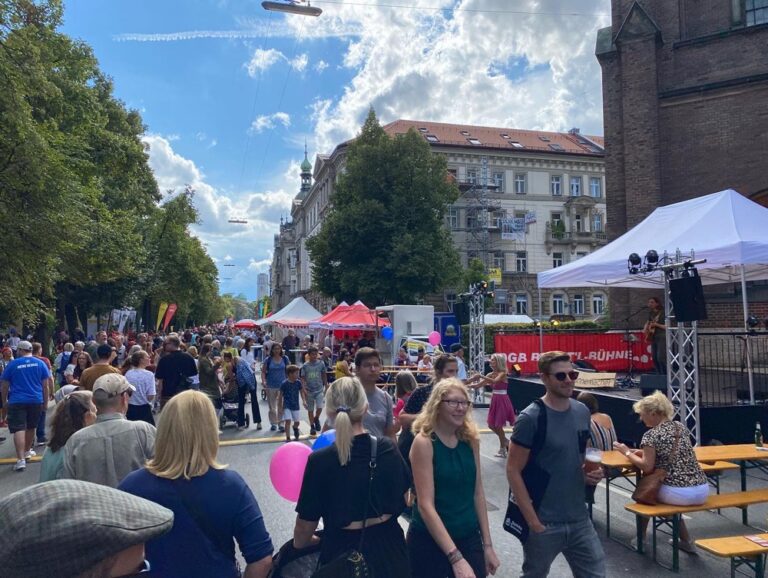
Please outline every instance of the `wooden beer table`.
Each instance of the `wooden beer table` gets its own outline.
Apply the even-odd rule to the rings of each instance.
[[[704,446],[695,447],[694,451],[698,462],[702,464],[708,464],[720,461],[739,463],[741,491],[747,491],[747,470],[757,468],[768,473],[768,469],[764,461],[768,460],[768,447],[759,450],[754,444],[736,444],[734,445]],[[635,473],[635,481],[639,478],[640,473],[622,453],[614,450],[603,452],[602,465],[606,468],[611,468],[623,472],[617,475],[611,476],[606,471],[606,504],[607,518],[606,527],[608,536],[610,536],[610,504],[609,500],[610,482],[618,477],[627,478],[633,485],[637,484],[630,479],[628,474]],[[748,514],[746,506],[742,511],[742,521],[744,525],[748,525]]]

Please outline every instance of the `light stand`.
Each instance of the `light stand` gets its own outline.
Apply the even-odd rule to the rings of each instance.
[[[620,387],[628,389],[637,385],[634,378],[634,346],[637,340],[634,335],[630,332],[629,325],[630,320],[643,311],[644,307],[629,315],[625,318],[623,320],[625,326],[623,340],[626,344],[629,362],[627,375],[617,383]]]

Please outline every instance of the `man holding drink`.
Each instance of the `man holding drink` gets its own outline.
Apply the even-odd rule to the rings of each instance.
[[[590,412],[586,406],[572,398],[575,381],[578,377],[568,354],[560,351],[543,353],[538,362],[541,379],[546,389],[545,396],[530,405],[520,413],[514,426],[507,464],[507,475],[512,493],[529,529],[523,543],[524,557],[522,578],[546,577],[557,554],[563,553],[575,578],[603,578],[605,574],[604,554],[602,546],[589,518],[585,500],[584,484],[596,486],[604,476],[599,456],[591,452],[587,455],[586,447],[590,432]],[[544,488],[527,487],[522,473],[530,461],[543,471]],[[536,505],[531,501],[533,492],[538,496]]]

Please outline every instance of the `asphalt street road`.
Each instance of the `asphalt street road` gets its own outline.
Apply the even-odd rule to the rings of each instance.
[[[257,432],[253,424],[249,430],[239,431],[229,424],[221,436],[220,460],[242,475],[250,485],[263,511],[268,529],[277,548],[291,538],[295,518],[294,505],[278,495],[270,483],[268,471],[270,457],[283,442],[268,428]],[[598,487],[593,518],[606,554],[608,577],[639,576],[650,577],[673,576],[671,572],[654,563],[649,554],[639,555],[625,546],[634,535],[634,519],[622,509],[629,500],[630,492],[611,485],[612,540],[605,537],[605,487]],[[519,576],[522,562],[522,551],[518,542],[501,529],[508,489],[503,460],[494,456],[498,448],[498,442],[494,434],[484,433],[481,442],[482,471],[494,544],[502,564],[496,576],[508,577]],[[756,533],[765,528],[768,506],[761,505],[749,508],[751,528],[741,526],[739,510],[723,510],[721,514],[714,512],[695,513],[686,519],[695,538]],[[729,563],[705,553],[691,555],[681,552],[680,577],[729,576]],[[39,475],[39,463],[31,462],[23,473],[12,471],[12,459],[0,466],[0,495],[4,496],[36,482]],[[726,473],[722,478],[722,492],[739,491],[738,471]],[[748,488],[768,487],[768,476],[751,469]],[[557,577],[572,576],[562,556],[554,562],[550,576]],[[667,545],[665,536],[660,536],[659,557],[662,562],[671,563],[671,547]],[[13,458],[11,439],[0,444],[0,458]],[[478,423],[484,428],[487,410],[475,408],[474,413]],[[306,421],[300,426],[304,438],[308,437],[309,427]],[[266,415],[266,407],[263,401],[262,415]],[[8,436],[7,430],[2,429],[0,435]]]

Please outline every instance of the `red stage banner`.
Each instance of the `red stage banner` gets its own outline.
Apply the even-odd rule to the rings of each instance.
[[[624,333],[557,333],[543,335],[543,351],[560,350],[569,353],[574,361],[585,360],[602,372],[624,372],[628,370],[630,350]],[[523,374],[538,373],[537,363],[539,356],[539,334],[497,334],[494,339],[495,351],[506,355],[510,364],[516,363],[521,366]],[[635,370],[645,371],[654,369],[651,354],[651,344],[644,341],[641,331],[629,334],[636,339],[630,344]]]

